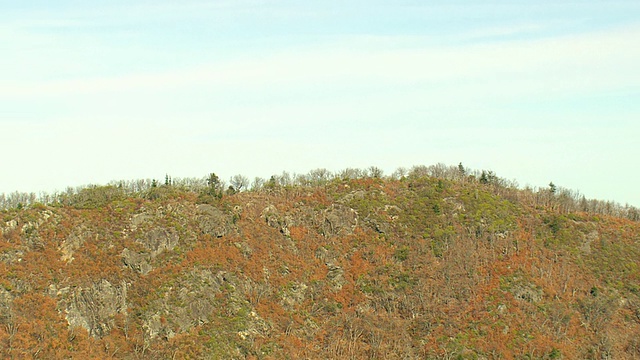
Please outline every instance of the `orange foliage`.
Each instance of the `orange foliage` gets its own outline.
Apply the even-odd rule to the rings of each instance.
[[[290,228],[289,226],[290,235],[292,239],[297,241],[301,241],[305,239],[309,232],[309,231],[306,227],[302,226],[291,226]]]

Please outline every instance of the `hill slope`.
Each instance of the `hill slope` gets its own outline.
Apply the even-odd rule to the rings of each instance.
[[[191,191],[172,186],[160,186],[133,195],[114,187],[93,187],[62,202],[2,211],[0,221],[0,354],[5,358],[185,359],[190,358],[283,359],[346,359],[502,358],[569,359],[602,358],[631,359],[640,357],[640,223],[626,219],[583,212],[568,212],[553,195],[532,201],[532,194],[465,177],[455,180],[415,174],[394,180],[369,177],[328,181],[312,186],[266,184],[261,190],[227,194]]]

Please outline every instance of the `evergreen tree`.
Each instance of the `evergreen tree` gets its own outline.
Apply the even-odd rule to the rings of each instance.
[[[458,170],[461,177],[464,177],[466,174],[466,170],[461,162],[460,162],[458,166]]]
[[[218,176],[214,173],[210,173],[208,176],[207,180],[208,190],[208,194],[216,197],[221,198],[222,196],[223,189],[223,185]]]
[[[488,177],[486,171],[483,170],[481,174],[480,180],[479,180],[481,184],[486,184],[490,181],[488,181]]]

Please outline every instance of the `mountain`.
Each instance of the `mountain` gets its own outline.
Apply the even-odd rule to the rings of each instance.
[[[241,191],[238,181],[228,188],[216,177],[190,183],[169,180],[136,187],[125,183],[88,187],[56,196],[43,203],[32,202],[0,211],[0,355],[9,359],[496,359],[640,359],[640,226],[637,209],[573,196],[563,189],[520,189],[488,172],[472,173],[462,167],[417,167],[386,179],[373,170],[330,175],[320,170],[287,182],[287,175],[257,182],[251,190]]]

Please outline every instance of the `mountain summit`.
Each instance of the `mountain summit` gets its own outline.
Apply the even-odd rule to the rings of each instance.
[[[268,181],[257,181],[250,190],[245,178],[236,178],[229,187],[212,175],[195,185],[170,180],[136,188],[123,184],[89,187],[58,196],[43,204],[33,203],[0,211],[0,353],[3,358],[172,359],[629,359],[640,358],[640,226],[637,209],[576,197],[554,185],[540,190],[518,189],[489,172],[472,173],[462,167],[419,167],[386,178],[374,170],[330,175],[319,170],[293,180],[274,176]]]

